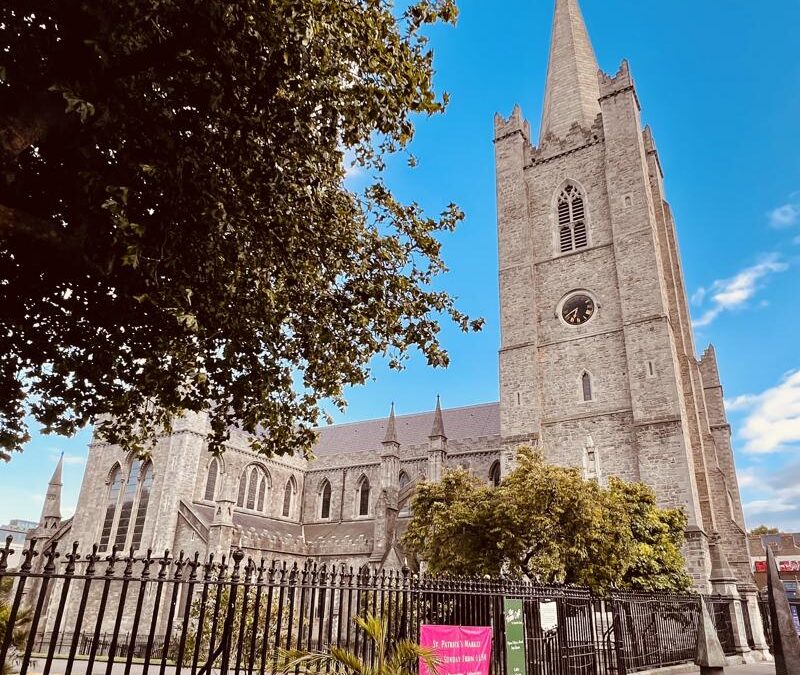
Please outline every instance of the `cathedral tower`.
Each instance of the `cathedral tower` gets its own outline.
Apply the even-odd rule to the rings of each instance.
[[[579,467],[602,482],[611,474],[653,486],[662,506],[681,507],[688,516],[687,565],[698,587],[705,590],[713,573],[707,538],[715,536],[742,586],[751,581],[735,470],[713,349],[697,362],[675,228],[663,191],[661,167],[650,129],[642,129],[639,99],[626,61],[613,77],[600,72],[577,0],[557,0],[539,142],[533,146],[530,126],[517,106],[508,119],[495,119],[501,316],[500,397],[501,433],[508,448],[531,442],[541,446],[549,462]]]

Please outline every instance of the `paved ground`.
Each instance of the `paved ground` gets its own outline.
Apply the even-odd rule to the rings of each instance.
[[[775,669],[774,664],[769,663],[760,663],[758,664],[736,666],[728,666],[725,670],[726,675],[775,675]]]

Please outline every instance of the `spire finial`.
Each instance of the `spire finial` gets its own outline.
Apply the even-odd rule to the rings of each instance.
[[[540,136],[541,141],[549,134],[559,137],[565,137],[575,122],[590,129],[600,109],[599,100],[598,65],[577,0],[556,0],[551,46],[547,75],[544,108]]]
[[[390,443],[399,444],[397,438],[395,414],[394,402],[392,402],[387,426],[386,435],[383,443],[386,444]]]
[[[443,417],[439,395],[437,395],[437,399],[432,429],[429,438],[446,438],[444,426]]]
[[[62,477],[64,453],[62,452],[60,456],[56,467],[49,483],[40,521],[40,527],[54,528],[61,520],[61,499]]]

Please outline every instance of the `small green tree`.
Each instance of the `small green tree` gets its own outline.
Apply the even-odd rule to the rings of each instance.
[[[762,536],[764,535],[779,534],[779,529],[774,527],[769,527],[762,524],[750,530],[750,534]]]
[[[413,502],[413,517],[402,540],[407,549],[425,562],[433,573],[508,575],[523,577],[539,583],[565,583],[585,586],[601,592],[614,587],[643,590],[686,590],[692,582],[684,570],[680,551],[686,520],[681,511],[658,509],[652,490],[641,484],[632,485],[612,478],[607,489],[582,477],[577,469],[548,465],[537,452],[521,449],[516,469],[494,489],[461,471],[448,472],[440,483],[422,483]]]
[[[30,610],[24,609],[18,612],[15,618],[12,634],[12,644],[4,662],[0,663],[0,675],[6,675],[14,671],[14,663],[15,653],[24,649],[31,617]],[[10,577],[6,577],[0,580],[0,640],[5,635],[11,615],[11,604],[10,599],[14,580]]]
[[[430,675],[438,675],[441,662],[433,649],[422,647],[413,641],[405,639],[390,643],[386,620],[369,613],[366,618],[355,617],[354,621],[359,629],[363,630],[371,645],[369,652],[374,658],[370,660],[363,659],[354,652],[335,646],[330,646],[327,651],[281,651],[281,672],[286,673],[299,673],[303,675],[317,675],[323,672],[343,673],[347,675],[416,675],[420,661],[424,662]]]

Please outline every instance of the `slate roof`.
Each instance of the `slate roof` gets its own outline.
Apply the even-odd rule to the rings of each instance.
[[[321,456],[349,452],[378,452],[386,435],[388,417],[358,422],[339,424],[317,428],[318,440],[313,449],[314,455]],[[496,436],[500,434],[500,423],[499,402],[456,408],[442,410],[445,436],[451,441],[457,442],[462,440]],[[435,410],[406,415],[398,415],[395,420],[397,439],[401,446],[419,445],[427,443],[433,427]]]

